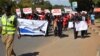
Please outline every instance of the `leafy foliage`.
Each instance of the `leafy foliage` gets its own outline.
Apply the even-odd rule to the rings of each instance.
[[[30,0],[21,0],[19,4],[18,3],[18,7],[22,8],[25,7],[31,7],[32,5],[32,1]]]
[[[35,0],[21,0],[21,2],[16,6],[21,8],[26,7],[32,7],[34,9],[37,7],[41,7],[42,9],[46,8],[51,9],[52,7],[52,6],[49,1],[46,1],[38,2]]]
[[[52,7],[53,6],[49,3],[51,2],[45,1],[40,3],[35,3],[33,6],[33,8],[40,7],[43,9],[51,9]]]
[[[95,7],[100,7],[100,0],[92,0],[95,5]],[[90,0],[70,0],[70,2],[76,1],[80,2],[79,1],[84,1],[82,2],[81,2],[78,4],[85,4],[83,6],[82,7],[85,5],[87,4],[85,3],[86,4],[83,3],[85,2],[87,1],[88,2]]]
[[[78,5],[78,8],[75,9],[78,11],[82,11],[83,10],[88,11],[92,11],[94,7],[94,2],[91,0],[70,0],[70,2],[77,1]]]
[[[63,11],[64,11],[64,7],[66,6],[62,5],[55,5],[51,7],[54,8],[58,8],[59,10],[59,8]]]

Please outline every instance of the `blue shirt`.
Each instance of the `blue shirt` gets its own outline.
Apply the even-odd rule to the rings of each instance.
[[[91,20],[95,20],[95,15],[93,14],[90,15]]]

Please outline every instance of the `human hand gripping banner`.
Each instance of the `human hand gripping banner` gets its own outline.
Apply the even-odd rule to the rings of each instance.
[[[20,30],[20,34],[23,35],[46,35],[47,27],[48,25],[48,21],[38,20],[31,20],[18,18],[18,26]]]

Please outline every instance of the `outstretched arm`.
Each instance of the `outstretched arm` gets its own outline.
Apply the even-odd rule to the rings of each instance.
[[[17,36],[19,40],[21,38],[20,31],[17,18],[16,16],[14,22],[14,27],[15,27],[17,32],[16,35],[17,33],[16,38]]]

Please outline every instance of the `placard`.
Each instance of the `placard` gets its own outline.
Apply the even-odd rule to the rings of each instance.
[[[49,9],[45,9],[44,12],[46,13],[50,13],[50,10]]]
[[[41,8],[36,8],[36,11],[40,13],[42,12]]]
[[[23,8],[23,13],[26,14],[31,14],[32,12],[32,8]]]
[[[62,15],[61,9],[52,9],[51,12],[53,15]]]

